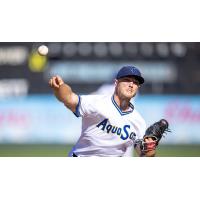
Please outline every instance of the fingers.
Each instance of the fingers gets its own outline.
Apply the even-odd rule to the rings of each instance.
[[[146,142],[150,142],[155,141],[153,139],[149,137],[150,138],[145,138],[144,142],[145,141]]]
[[[144,150],[142,151],[146,152],[144,153],[154,151],[156,148],[156,143],[154,142],[146,142],[144,145]]]
[[[55,88],[59,88],[63,83],[64,85],[64,82],[60,76],[56,75],[57,76],[53,76],[49,81],[49,83],[50,87]]]
[[[55,80],[57,84],[57,85],[61,86],[64,82],[61,77],[57,75]]]
[[[144,140],[146,144],[147,151],[150,151],[155,150],[156,146],[156,140],[155,142],[152,138],[148,137],[150,138],[147,138]]]

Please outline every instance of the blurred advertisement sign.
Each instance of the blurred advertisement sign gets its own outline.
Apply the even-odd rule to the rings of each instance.
[[[11,46],[7,47],[0,47],[0,65],[7,65],[14,66],[24,64],[26,62],[28,55],[28,48],[24,46]]]
[[[0,142],[25,143],[72,143],[80,136],[81,123],[80,119],[77,119],[74,114],[69,111],[51,95],[50,96],[37,96],[21,97],[9,99],[1,100],[0,103]]]
[[[3,97],[16,96],[27,95],[28,93],[29,85],[28,80],[24,79],[0,79],[0,95],[1,99]]]
[[[39,96],[19,97],[8,99],[0,100],[0,143],[68,143],[75,143],[79,137],[81,132],[81,118],[78,118],[61,103],[60,103],[51,95],[37,95]],[[169,143],[173,144],[180,143],[200,143],[200,136],[199,132],[200,128],[200,96],[152,96],[144,95],[146,96],[139,95],[136,100],[135,107],[143,116],[148,126],[162,118],[168,119],[172,133],[169,133],[160,143]]]
[[[165,143],[200,143],[200,132],[199,134],[200,126],[200,96],[160,96],[147,95],[143,96],[138,96],[136,104],[136,107],[141,113],[143,115],[148,126],[162,118],[168,119],[172,133],[170,133],[160,142]]]
[[[162,83],[167,82],[172,82],[176,81],[177,77],[177,68],[173,63],[169,62],[140,62],[126,61],[120,62],[114,61],[110,62],[102,61],[101,62],[95,61],[91,62],[83,61],[85,62],[73,61],[50,61],[47,70],[43,73],[45,73],[45,79],[48,80],[52,76],[57,74],[61,76],[69,82],[73,83],[77,83],[81,82],[86,83],[100,83],[110,81],[122,66],[128,65],[132,65],[138,67],[142,72],[144,76],[146,81],[157,83],[162,82]]]

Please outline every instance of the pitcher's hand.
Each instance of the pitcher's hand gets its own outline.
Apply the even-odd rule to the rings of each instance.
[[[64,82],[62,78],[60,76],[56,75],[57,76],[52,76],[54,77],[50,78],[49,83],[50,87],[52,87],[54,89],[58,89],[63,83],[64,85]]]

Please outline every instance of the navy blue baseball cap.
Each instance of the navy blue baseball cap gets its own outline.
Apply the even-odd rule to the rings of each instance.
[[[144,78],[142,76],[140,70],[133,66],[125,66],[121,68],[117,74],[116,79],[119,79],[123,77],[129,76],[133,76],[138,80],[140,84],[143,84],[144,82]]]

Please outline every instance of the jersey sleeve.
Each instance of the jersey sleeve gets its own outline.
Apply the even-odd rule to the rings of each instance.
[[[76,110],[74,114],[78,117],[88,116],[93,115],[95,115],[97,110],[96,107],[96,102],[98,99],[97,95],[81,95],[80,97],[79,95],[79,100],[77,105]]]

